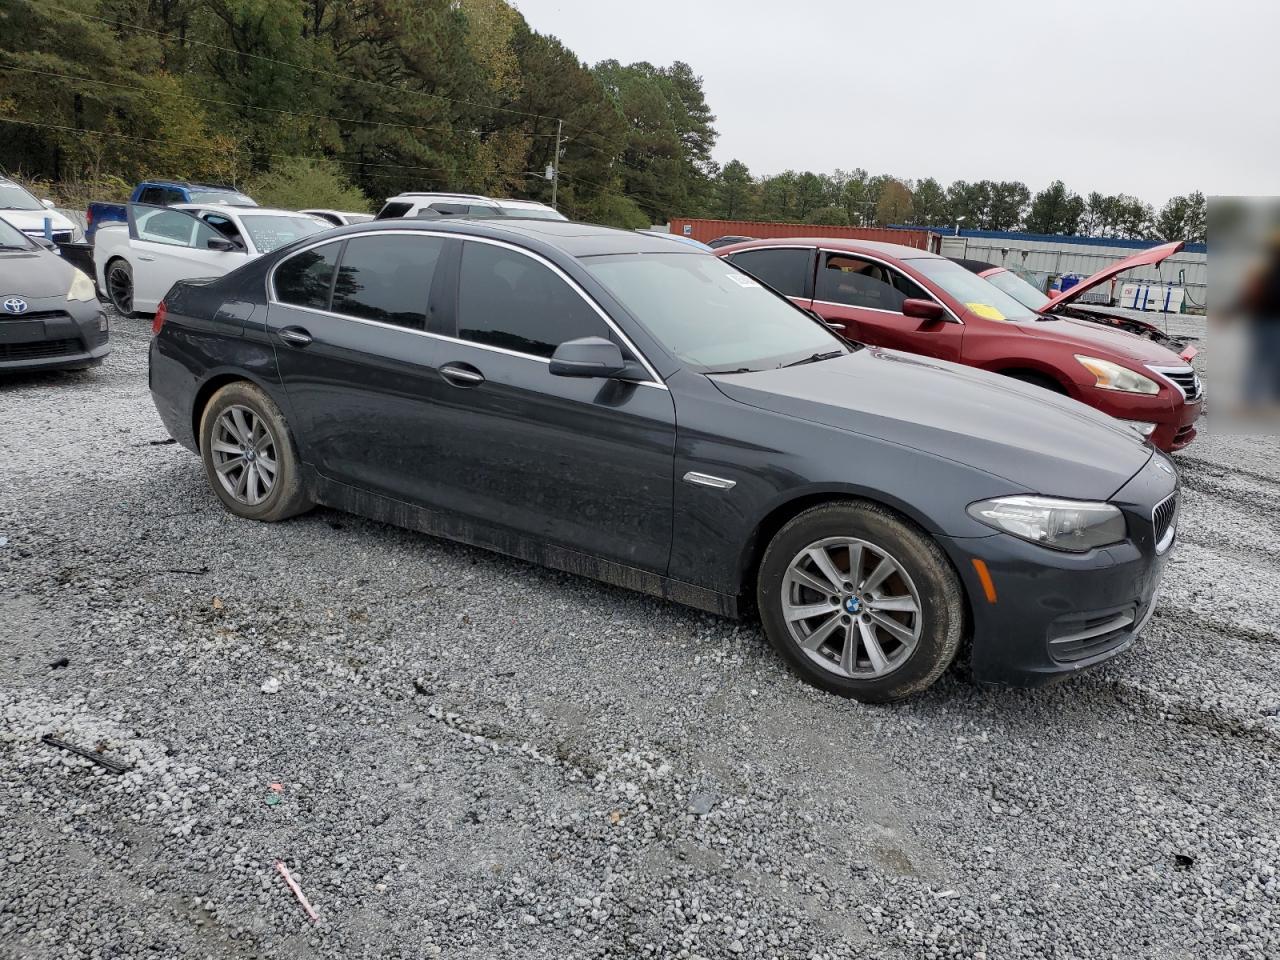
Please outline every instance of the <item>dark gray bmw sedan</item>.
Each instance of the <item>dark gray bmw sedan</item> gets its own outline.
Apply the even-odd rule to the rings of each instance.
[[[341,228],[276,251],[216,281],[178,283],[161,304],[150,354],[150,386],[170,435],[201,456],[210,487],[232,513],[275,522],[320,504],[476,545],[734,617],[757,611],[770,641],[800,675],[820,688],[866,701],[891,701],[924,689],[964,650],[978,680],[1027,685],[1092,667],[1126,647],[1147,622],[1176,529],[1178,482],[1172,463],[1125,426],[1074,401],[977,369],[846,344],[819,322],[720,258],[639,234],[565,221],[395,221]]]
[[[0,218],[0,374],[55,369],[78,369],[96,365],[108,354],[108,320],[97,299],[93,279]]]

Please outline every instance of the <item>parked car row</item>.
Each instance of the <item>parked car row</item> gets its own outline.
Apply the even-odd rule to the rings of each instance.
[[[1180,449],[1193,441],[1204,401],[1203,386],[1189,362],[1193,348],[1180,355],[1157,342],[1104,322],[1082,319],[1066,308],[1079,294],[1124,268],[1173,252],[1174,243],[1119,264],[1033,308],[1007,290],[1007,278],[982,276],[954,261],[916,248],[878,242],[829,238],[754,240],[720,247],[715,252],[803,307],[814,312],[846,339],[981,368],[1078,400],[1123,421],[1166,452]]]
[[[971,362],[1001,338],[1035,339],[1041,324],[1062,324],[1061,343],[1140,377],[1135,358],[1100,338],[1128,335],[1026,315],[989,283],[948,260],[898,248],[802,240],[730,247],[715,254],[659,237],[574,223],[486,216],[386,219],[317,233],[265,253],[219,279],[177,281],[157,305],[148,382],[169,434],[200,457],[213,494],[237,517],[277,522],[321,504],[499,551],[731,616],[757,611],[770,641],[802,677],[821,688],[867,701],[895,700],[928,687],[963,650],[978,680],[1038,684],[1101,663],[1129,645],[1147,623],[1178,526],[1178,477],[1171,460],[1100,409]],[[1085,372],[1076,387],[1131,384],[1111,368],[1073,359]],[[865,345],[856,337],[900,342],[912,352]]]

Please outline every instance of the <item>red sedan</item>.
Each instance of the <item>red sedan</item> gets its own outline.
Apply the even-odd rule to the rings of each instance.
[[[1037,313],[991,283],[950,260],[918,249],[879,242],[822,238],[760,240],[732,245],[714,251],[803,307],[812,310],[848,339],[978,367],[1060,392],[1125,421],[1163,451],[1178,450],[1192,442],[1203,403],[1201,380],[1183,357],[1142,337],[1082,320]]]

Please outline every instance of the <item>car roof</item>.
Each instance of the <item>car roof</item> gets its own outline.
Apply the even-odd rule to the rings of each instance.
[[[812,246],[852,253],[862,252],[895,258],[900,260],[919,259],[946,259],[928,251],[915,247],[878,241],[832,237],[791,237],[761,239],[718,249],[716,253],[733,252],[761,247],[792,246]]]
[[[244,192],[239,189],[225,184],[216,184],[178,180],[154,179],[141,180],[139,185],[174,186],[241,194]]]
[[[496,206],[500,202],[492,198],[480,195],[457,193],[427,192],[405,192],[389,198],[386,202],[410,200],[455,200],[478,201]]]
[[[711,255],[680,244],[674,244],[660,236],[647,236],[641,233],[582,222],[513,217],[475,218],[452,216],[428,219],[411,217],[380,220],[334,228],[333,235],[338,236],[382,230],[417,230],[510,241],[534,249],[543,246],[551,247],[573,258],[626,254]]]
[[[527,208],[554,209],[550,205],[537,201],[522,199],[507,198],[495,201],[503,207]]]
[[[237,217],[263,215],[304,216],[313,217],[315,216],[301,211],[259,207],[247,207],[238,205],[210,203],[183,203],[170,205],[173,209],[186,210],[204,210],[217,212]]]

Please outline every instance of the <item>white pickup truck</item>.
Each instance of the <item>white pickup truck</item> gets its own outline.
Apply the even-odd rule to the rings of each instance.
[[[129,203],[127,223],[102,224],[94,237],[94,263],[99,287],[123,316],[153,312],[172,285],[179,280],[221,276],[257,257],[301,238],[333,228],[329,222],[316,216],[285,210],[210,204],[188,204],[165,206]]]

